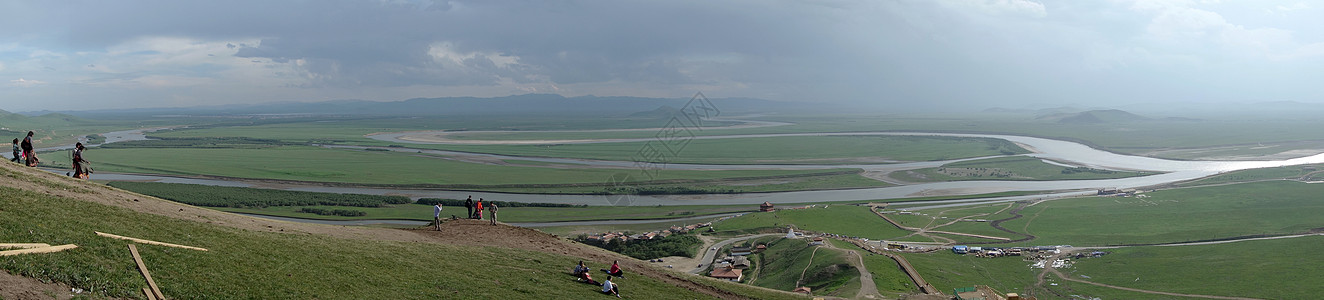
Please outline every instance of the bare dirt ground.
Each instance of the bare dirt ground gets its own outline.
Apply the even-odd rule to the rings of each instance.
[[[146,196],[14,164],[0,164],[0,176],[11,177],[0,181],[0,186],[36,191],[59,197],[104,204],[165,217],[199,222],[254,231],[293,234],[319,235],[350,239],[433,243],[442,244],[503,247],[553,253],[582,258],[600,268],[618,259],[625,270],[722,299],[746,299],[746,297],[711,286],[710,279],[660,269],[645,262],[601,249],[577,243],[532,229],[502,225],[491,225],[485,220],[455,220],[444,223],[441,231],[420,228],[411,230],[350,226],[339,226],[288,222],[250,217],[187,205]],[[0,295],[5,299],[30,299],[23,295],[44,295],[49,288],[58,288],[68,294],[69,287],[41,284],[34,280],[20,281],[27,278],[6,274],[0,276]],[[11,279],[18,284],[6,284]],[[568,272],[572,266],[566,266]]]
[[[18,300],[37,299],[72,299],[74,294],[69,286],[56,283],[44,283],[36,279],[24,277],[7,273],[6,271],[0,270],[0,299],[14,299]]]

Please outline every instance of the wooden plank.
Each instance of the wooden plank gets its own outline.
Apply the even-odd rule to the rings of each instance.
[[[0,256],[9,256],[14,255],[27,254],[46,253],[57,252],[70,249],[77,248],[77,246],[73,244],[64,245],[47,247],[14,250],[0,251]]]
[[[157,300],[157,299],[150,289],[151,288],[142,288],[143,291],[147,297],[148,300]]]
[[[146,279],[151,291],[156,297],[158,299],[165,299],[165,298],[152,278],[147,268],[143,262],[134,244],[129,244],[128,246],[131,252],[132,256],[141,272]]]
[[[26,249],[35,248],[50,247],[50,244],[40,243],[0,243],[0,248],[7,248]]]
[[[196,247],[167,243],[148,240],[122,236],[111,234],[99,232],[95,232],[97,235],[105,237],[127,240],[139,243],[157,245],[202,251],[210,251],[207,249]]]

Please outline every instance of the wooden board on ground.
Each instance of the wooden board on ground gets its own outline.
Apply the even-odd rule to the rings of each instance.
[[[77,248],[77,246],[73,244],[68,244],[64,245],[45,247],[14,250],[0,251],[0,256],[5,256],[25,254],[48,253],[57,252],[70,249]]]
[[[165,298],[150,275],[150,273],[141,258],[134,244],[129,244],[128,246],[133,258],[144,277],[145,277],[151,291],[156,297],[156,299],[165,299]]]
[[[123,236],[99,232],[95,232],[97,235],[105,237],[127,240],[139,243],[148,244],[171,247],[195,250],[202,251],[209,251],[208,249],[196,247],[167,243]]]
[[[26,249],[35,248],[50,247],[50,244],[40,243],[0,243],[0,249]]]
[[[157,299],[154,294],[150,288],[144,288],[142,289],[148,300],[157,300]]]

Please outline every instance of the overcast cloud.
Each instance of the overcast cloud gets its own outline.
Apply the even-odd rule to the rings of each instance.
[[[685,97],[699,90],[712,97],[758,97],[772,100],[848,104],[878,108],[1049,104],[1172,103],[1283,101],[1320,102],[1324,93],[1318,82],[1324,73],[1324,17],[1317,2],[1298,1],[1138,0],[1051,1],[1005,0],[793,1],[34,1],[0,0],[0,108],[11,111],[96,109],[344,99],[391,101],[417,97],[482,96],[539,93]]]

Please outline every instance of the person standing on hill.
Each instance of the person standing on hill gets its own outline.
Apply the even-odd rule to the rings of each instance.
[[[442,204],[439,202],[434,205],[434,229],[440,231],[441,215],[443,208]]]
[[[465,206],[467,210],[468,216],[467,214],[467,218],[472,219],[474,215],[474,204],[471,194],[465,202]]]
[[[479,220],[482,220],[483,202],[483,198],[480,198],[476,203],[475,218]]]
[[[19,139],[15,138],[14,140],[13,138],[13,157],[10,162],[19,163],[22,156],[21,157],[22,148],[20,148]]]
[[[492,225],[496,225],[497,221],[497,211],[498,207],[495,202],[493,202],[489,204],[490,208],[489,207],[491,223]]]
[[[34,135],[34,131],[29,131],[26,136],[23,140],[21,144],[22,151],[26,161],[25,162],[27,166],[34,167],[39,163],[33,152],[34,150],[32,142],[32,138]]]
[[[75,144],[75,148],[72,153],[72,163],[74,171],[73,177],[82,179],[86,179],[90,176],[86,170],[86,165],[87,161],[83,159],[82,153],[85,149],[84,145],[80,142]]]

